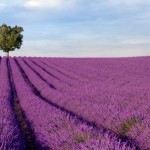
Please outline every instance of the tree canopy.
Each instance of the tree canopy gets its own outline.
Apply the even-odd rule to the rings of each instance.
[[[23,35],[20,33],[24,31],[22,27],[15,25],[17,26],[12,27],[10,26],[5,25],[7,24],[2,24],[0,27],[0,49],[7,53],[8,57],[9,55],[9,51],[14,51],[16,49],[20,49],[21,46],[23,41]]]

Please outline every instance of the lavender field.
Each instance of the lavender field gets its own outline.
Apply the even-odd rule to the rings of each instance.
[[[118,58],[61,58],[11,57],[2,57],[0,60],[0,141],[0,150],[85,150],[150,150],[150,57]]]

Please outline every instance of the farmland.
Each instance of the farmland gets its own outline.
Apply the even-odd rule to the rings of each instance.
[[[120,58],[65,58],[19,57],[2,57],[0,60],[0,150],[19,150],[42,149],[46,150],[50,149],[55,150],[106,150],[110,149],[115,150],[146,150],[150,149],[150,64],[150,57]]]

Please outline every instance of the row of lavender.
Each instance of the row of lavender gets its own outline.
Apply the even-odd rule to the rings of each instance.
[[[25,147],[25,142],[24,137],[22,133],[19,128],[18,123],[15,116],[14,111],[12,107],[12,91],[9,78],[8,71],[7,60],[8,59],[4,58],[1,60],[0,69],[0,107],[0,150],[10,150],[8,149],[14,150],[18,150],[22,149],[23,150]]]
[[[65,64],[66,60],[56,59],[46,59],[38,58],[40,59],[32,58],[31,59],[25,58],[18,58],[17,60],[29,78],[32,83],[41,93],[45,97],[51,102],[55,103],[61,107],[83,117],[90,121],[103,126],[114,131],[119,134],[128,136],[136,140],[138,145],[144,148],[150,148],[149,137],[150,130],[149,125],[149,109],[150,105],[149,100],[149,81],[148,81],[150,73],[146,66],[149,62],[149,58],[123,59],[111,59],[93,60],[93,64],[89,64],[90,60],[85,60],[79,59],[78,61],[70,59],[67,64],[71,64],[72,61],[73,63],[71,67],[66,69],[68,79],[63,73],[67,65]],[[78,63],[79,69],[73,67],[76,62]],[[48,86],[51,82],[55,88],[55,89]],[[57,76],[62,80],[55,80]],[[102,66],[98,69],[98,64]],[[53,67],[57,68],[57,72]],[[70,74],[67,70],[71,70]],[[104,78],[107,78],[105,83]],[[76,82],[74,79],[76,76]],[[58,63],[56,66],[56,61]],[[80,67],[82,68],[80,71]]]
[[[12,58],[9,59],[11,65],[13,78],[18,97],[20,101],[20,104],[24,112],[32,127],[38,142],[45,149],[51,148],[55,150],[70,149],[98,149],[102,149],[106,150],[107,149],[126,150],[135,149],[135,147],[128,147],[126,142],[122,142],[114,135],[109,132],[104,133],[100,130],[97,130],[90,126],[85,123],[81,122],[77,117],[73,117],[68,113],[60,109],[49,103],[43,98],[38,95],[35,90],[32,86],[36,83],[38,84],[39,90],[41,93],[49,89],[53,90],[51,92],[58,91],[52,88],[49,84],[45,84],[45,81],[39,78],[36,72],[35,74],[22,60],[22,58],[17,58],[17,62],[19,62],[19,64],[15,62],[16,61]],[[30,85],[29,81],[32,83]]]

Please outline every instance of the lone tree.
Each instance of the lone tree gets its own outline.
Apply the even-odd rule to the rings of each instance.
[[[13,27],[9,26],[5,25],[7,24],[2,24],[0,27],[0,50],[3,50],[3,52],[6,52],[6,56],[9,57],[9,51],[13,51],[17,48],[18,49],[20,49],[21,46],[23,41],[23,35],[20,33],[24,31],[22,27],[18,26],[17,25]]]

